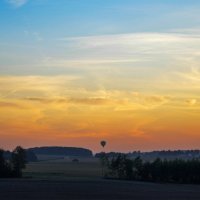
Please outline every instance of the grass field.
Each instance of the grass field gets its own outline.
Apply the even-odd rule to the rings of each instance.
[[[94,158],[88,159],[80,159],[79,157],[79,162],[73,162],[69,159],[63,159],[47,160],[33,163],[29,163],[24,171],[24,176],[27,177],[31,177],[35,179],[59,179],[78,178],[100,178],[101,176],[101,166],[99,160]]]
[[[24,172],[24,179],[12,179],[0,180],[0,200],[122,200],[120,199],[127,200],[200,200],[200,185],[157,184],[151,183],[128,181],[106,180],[101,178],[101,166],[98,160],[94,159],[82,159],[77,163],[71,162],[71,159],[60,159],[48,160],[50,159],[40,162],[27,164],[27,168]]]

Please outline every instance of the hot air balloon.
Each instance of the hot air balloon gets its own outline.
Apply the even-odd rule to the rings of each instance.
[[[101,146],[104,148],[106,145],[106,141],[101,141]]]

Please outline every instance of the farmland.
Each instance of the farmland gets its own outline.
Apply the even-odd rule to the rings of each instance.
[[[66,199],[71,200],[71,199],[80,200],[86,199],[97,200],[116,200],[120,199],[131,200],[135,199],[136,200],[188,200],[200,200],[200,186],[192,185],[184,185],[162,184],[145,183],[135,182],[122,181],[102,180],[98,179],[94,180],[79,179],[72,179],[70,180],[59,181],[53,180],[0,180],[0,186],[1,190],[0,195],[0,200],[17,200],[15,199],[24,200],[62,200]]]
[[[73,162],[69,159],[56,159],[56,156],[54,159],[50,160],[37,162],[28,164],[26,169],[24,172],[24,176],[26,177],[30,177],[34,179],[55,179],[60,180],[71,178],[100,178],[101,176],[101,166],[99,160],[94,158],[90,158],[86,159],[84,158],[78,158],[79,162]],[[47,159],[47,157],[44,158]]]
[[[126,181],[106,180],[101,178],[101,166],[98,160],[93,158],[87,159],[79,159],[79,162],[73,162],[69,159],[61,159],[55,158],[51,160],[45,158],[43,161],[28,164],[26,169],[23,174],[25,179],[14,179],[0,180],[0,200],[13,200],[17,199],[22,200],[56,200],[73,199],[80,200],[84,199],[101,200],[99,199],[105,200],[109,199],[113,200],[122,199],[130,200],[134,199],[139,200],[153,199],[160,200],[195,200],[200,199],[200,185],[157,184],[153,183]]]

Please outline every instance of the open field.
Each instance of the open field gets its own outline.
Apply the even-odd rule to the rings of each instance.
[[[19,179],[14,179],[0,180],[0,200],[67,200],[88,200],[116,200],[120,199],[131,200],[200,200],[200,185],[188,185],[166,184],[159,184],[139,182],[127,181],[105,180],[101,178],[101,167],[99,161],[95,159],[80,159],[79,163],[74,163],[68,160],[51,160],[27,164],[27,168],[24,172],[25,179],[17,180]]]
[[[30,177],[38,179],[59,179],[67,179],[72,177],[75,178],[101,178],[101,166],[99,160],[94,158],[84,159],[79,158],[79,162],[77,163],[71,162],[71,160],[59,159],[61,160],[51,160],[32,163],[28,164],[26,169],[24,172],[24,176],[26,177]]]
[[[143,183],[123,181],[99,180],[75,180],[70,180],[59,181],[51,180],[46,181],[38,180],[0,180],[0,199],[3,200],[69,200],[85,200],[89,199],[94,200],[116,200],[120,199],[131,200],[200,200],[200,186],[192,185],[185,185],[163,184]]]

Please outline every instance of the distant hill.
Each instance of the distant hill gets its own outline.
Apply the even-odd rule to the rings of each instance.
[[[34,162],[38,161],[38,160],[35,154],[33,154],[35,153],[29,150],[26,150],[26,161],[29,162]],[[5,159],[9,159],[8,160],[11,158],[11,154],[13,154],[9,151],[5,151],[4,154]]]
[[[55,147],[49,146],[51,147],[36,147],[28,149],[29,150],[35,154],[38,155],[54,155],[65,156],[69,156],[86,157],[92,157],[93,155],[91,150],[83,148],[71,147]]]

